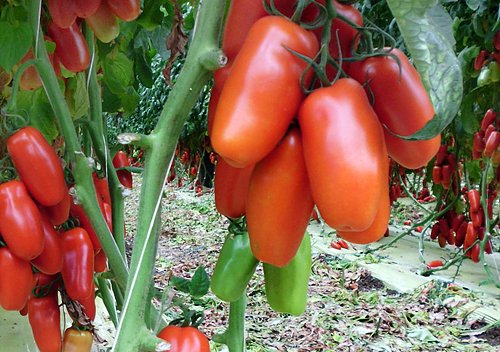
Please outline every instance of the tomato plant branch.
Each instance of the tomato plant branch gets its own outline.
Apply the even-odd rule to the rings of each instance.
[[[202,89],[212,76],[212,72],[206,69],[207,65],[206,58],[215,52],[219,51],[219,39],[222,28],[225,5],[225,0],[207,0],[201,3],[197,18],[190,48],[183,67],[174,86],[169,95],[159,119],[158,124],[150,136],[152,143],[151,147],[145,150],[145,165],[139,210],[137,229],[131,263],[131,274],[128,283],[123,307],[114,345],[112,351],[133,352],[151,350],[152,345],[161,341],[148,332],[148,336],[139,333],[147,331],[144,320],[146,307],[152,303],[147,300],[152,279],[157,243],[160,231],[155,231],[155,226],[159,221],[161,199],[165,185],[168,171],[173,158],[176,145],[184,124],[187,119],[190,110],[195,103]]]
[[[244,334],[245,330],[244,325],[246,304],[246,290],[237,301],[230,303],[229,320],[228,327],[224,333],[216,335],[212,338],[215,342],[227,345],[230,352],[241,352],[245,351],[245,338]]]
[[[108,285],[108,280],[98,276],[97,281],[97,286],[105,306],[110,316],[112,322],[115,327],[118,325],[118,315],[116,309],[115,300],[114,300]]]
[[[75,188],[78,199],[84,210],[91,220],[93,226],[107,255],[117,283],[123,288],[126,284],[128,273],[126,265],[98,206],[97,196],[92,179],[92,171],[86,157],[82,152],[70,112],[61,90],[55,73],[50,63],[43,39],[43,35],[39,29],[39,17],[41,5],[41,0],[31,2],[30,9],[31,22],[34,32],[38,35],[34,38],[35,46],[35,64],[44,88],[57,120],[65,142],[66,153],[75,181]]]

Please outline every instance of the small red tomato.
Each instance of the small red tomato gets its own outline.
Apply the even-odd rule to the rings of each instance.
[[[347,242],[342,239],[341,239],[337,241],[339,242],[338,243],[342,248],[347,249],[348,249],[348,246]]]
[[[427,262],[427,267],[428,269],[432,268],[441,267],[443,266],[443,264],[442,260],[435,260],[433,261],[432,261],[428,263]]]
[[[341,250],[341,248],[342,248],[338,242],[332,242],[331,245],[332,248],[337,250]]]
[[[209,342],[206,336],[197,329],[193,327],[181,327],[170,325],[159,332],[158,336],[171,344],[169,352],[210,352]]]
[[[133,180],[132,173],[127,170],[118,170],[117,173],[120,182],[125,188],[132,189],[133,185]],[[113,159],[113,166],[116,168],[121,168],[130,166],[130,162],[126,153],[122,151],[118,151]]]
[[[62,337],[60,325],[60,309],[58,303],[58,298],[57,293],[50,293],[49,295],[42,297],[30,297],[28,305],[28,313],[29,321],[35,341],[40,351],[45,352],[59,352],[61,349],[62,341]]]
[[[486,60],[489,53],[487,50],[481,50],[477,56],[474,61],[474,70],[477,71],[481,70]]]
[[[487,110],[481,122],[481,129],[482,131],[486,131],[487,127],[491,124],[495,124],[496,119],[497,117],[497,113],[492,109],[488,109],[490,110]]]
[[[140,11],[140,0],[106,0],[109,6],[112,10],[116,16],[125,21],[132,21],[136,19],[139,15]]]
[[[61,271],[63,264],[62,250],[61,248],[60,237],[49,220],[46,214],[42,213],[42,221],[41,221],[44,234],[45,242],[44,248],[40,255],[31,261],[34,266],[40,271],[46,274],[51,275],[55,274]]]
[[[83,71],[87,69],[90,63],[90,56],[87,44],[76,22],[71,26],[67,28],[61,28],[51,21],[48,26],[48,32],[56,44],[56,48],[55,53],[64,67],[68,70],[75,73]]]
[[[66,190],[64,198],[57,204],[53,206],[47,207],[43,207],[44,211],[47,215],[53,225],[57,226],[61,225],[68,220],[70,212],[70,208],[72,200],[72,198],[68,190]]]

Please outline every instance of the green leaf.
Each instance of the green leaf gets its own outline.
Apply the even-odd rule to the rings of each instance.
[[[189,287],[189,292],[193,297],[198,298],[204,296],[208,291],[210,283],[209,277],[207,273],[204,268],[201,266],[197,268],[194,274]]]
[[[31,45],[32,31],[28,23],[20,23],[14,24],[4,21],[0,22],[0,46],[1,50],[0,59],[0,66],[3,67],[6,71],[10,71],[14,65],[20,61],[28,51]]]
[[[68,79],[66,85],[66,90],[65,97],[71,114],[74,120],[76,120],[86,115],[88,112],[90,104],[88,95],[86,87],[85,75],[81,73],[73,77]]]
[[[131,86],[134,79],[133,62],[123,53],[117,50],[114,50],[106,56],[103,63],[104,81],[112,93],[121,94],[126,92],[126,87]]]
[[[161,10],[161,5],[165,4],[166,0],[151,0],[149,1],[145,1],[142,13],[137,20],[137,23],[141,25],[144,28],[150,31],[154,29],[158,26],[162,24],[164,16],[163,12]]]
[[[128,115],[134,112],[135,109],[138,104],[140,97],[140,96],[137,92],[133,87],[127,87],[126,91],[122,94],[119,95],[121,105],[125,113]]]
[[[405,41],[406,47],[411,54],[416,67],[420,74],[424,85],[428,91],[436,112],[435,117],[420,130],[411,136],[399,137],[409,140],[415,140],[428,139],[440,133],[445,127],[449,125],[459,110],[463,92],[462,74],[458,59],[454,52],[454,41],[450,37],[452,25],[452,20],[437,0],[386,0],[397,22]]]
[[[172,276],[170,280],[170,283],[178,290],[185,293],[190,293],[190,280],[183,278],[175,276]]]
[[[145,54],[143,50],[136,51],[134,64],[135,68],[135,73],[141,84],[148,88],[152,88],[154,82],[153,73],[151,67],[151,63],[147,61]]]
[[[32,106],[30,113],[30,125],[36,127],[45,137],[49,142],[55,139],[59,133],[57,127],[55,119],[53,110],[49,102],[45,92],[42,88],[35,90],[33,97]]]
[[[418,340],[423,343],[430,342],[439,342],[439,341],[427,328],[421,327],[417,327],[408,331],[408,337],[411,338]]]
[[[103,97],[103,103],[102,107],[104,112],[113,113],[117,112],[121,107],[121,101],[120,97],[119,97],[110,91],[110,90],[106,84],[104,84],[102,93]]]

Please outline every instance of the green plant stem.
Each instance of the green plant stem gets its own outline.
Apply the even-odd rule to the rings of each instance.
[[[98,288],[105,306],[115,327],[118,325],[118,314],[117,314],[115,301],[108,285],[108,280],[98,276],[97,280],[98,284]]]
[[[92,179],[92,171],[86,157],[82,152],[70,112],[63,95],[53,68],[50,63],[43,39],[43,35],[39,27],[39,18],[41,6],[41,0],[30,2],[30,18],[33,29],[36,34],[34,39],[36,59],[36,67],[64,138],[67,158],[75,180],[75,188],[78,199],[91,222],[108,257],[109,262],[117,282],[122,289],[126,286],[128,274],[126,265],[99,208],[96,193]]]
[[[112,351],[127,352],[148,351],[161,341],[149,333],[145,335],[141,332],[147,332],[144,319],[146,307],[152,303],[147,300],[152,279],[156,250],[156,245],[160,231],[154,231],[155,225],[159,218],[159,209],[167,175],[179,136],[190,110],[195,103],[201,91],[213,73],[207,69],[207,57],[217,58],[217,63],[211,66],[216,67],[222,60],[223,55],[219,48],[219,40],[222,27],[225,4],[225,0],[207,0],[201,3],[193,35],[193,39],[183,67],[175,85],[171,91],[160,116],[157,126],[150,136],[151,148],[145,150],[145,168],[139,210],[137,231],[131,263],[131,274],[128,283],[121,317]],[[219,51],[220,55],[213,55]]]
[[[229,352],[245,352],[245,329],[244,325],[245,319],[246,299],[246,290],[237,301],[230,303],[229,320],[228,327],[224,333],[216,335],[212,338],[215,342],[224,344],[228,346]]]

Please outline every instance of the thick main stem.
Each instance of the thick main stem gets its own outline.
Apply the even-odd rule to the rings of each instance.
[[[219,59],[222,55],[219,48],[220,31],[222,27],[225,4],[225,0],[206,0],[201,3],[191,45],[183,68],[174,87],[170,93],[155,129],[149,137],[152,146],[146,150],[146,158],[138,219],[137,234],[135,240],[131,263],[131,274],[129,279],[123,308],[114,346],[112,351],[126,352],[149,351],[160,341],[151,335],[137,334],[145,331],[145,311],[147,306],[152,303],[148,301],[148,293],[152,279],[156,250],[156,245],[160,231],[154,231],[154,224],[159,217],[159,210],[166,177],[182,127],[188,116],[190,110],[195,103],[201,91],[212,75],[211,71],[207,67],[217,68]]]
[[[229,322],[228,327],[224,333],[213,337],[214,341],[228,345],[229,352],[245,352],[245,329],[244,324],[245,320],[246,300],[246,290],[237,301],[230,303]]]

